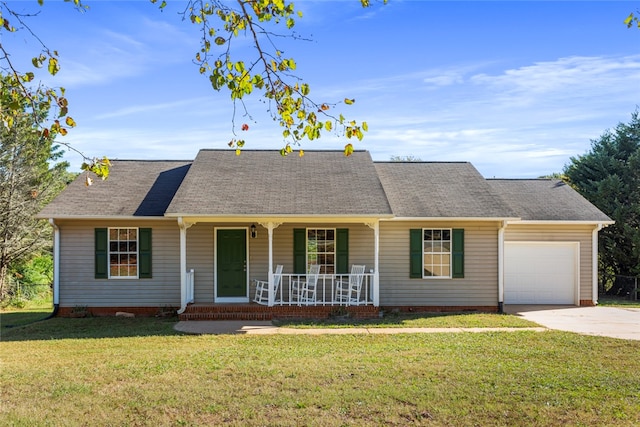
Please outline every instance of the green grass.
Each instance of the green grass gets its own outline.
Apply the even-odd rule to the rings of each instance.
[[[117,318],[55,319],[4,330],[0,350],[1,424],[25,426],[216,425],[256,426],[267,425],[347,426],[352,425],[509,426],[602,425],[640,425],[640,342],[556,332],[510,332],[368,335],[236,335],[204,336],[181,335],[172,329],[173,322],[167,319]]]
[[[598,305],[606,306],[634,308],[640,308],[640,300],[635,301],[627,298],[611,297],[603,296],[605,297],[600,297],[598,301]]]
[[[517,316],[487,313],[417,313],[413,314],[401,313],[390,313],[381,318],[371,319],[345,319],[333,318],[321,320],[283,320],[275,322],[278,326],[298,328],[343,328],[356,327],[379,328],[475,328],[488,328],[509,327],[513,328],[536,327],[540,325]]]
[[[38,300],[34,301],[28,301],[26,307],[21,309],[9,307],[8,308],[0,309],[0,334],[2,334],[6,329],[24,325],[39,321],[48,317],[53,312],[53,306],[51,300]]]

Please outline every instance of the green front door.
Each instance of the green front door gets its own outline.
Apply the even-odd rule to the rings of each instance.
[[[216,240],[217,244],[216,253],[216,267],[217,271],[216,284],[216,300],[225,300],[241,302],[248,299],[247,292],[247,258],[246,229],[218,229],[216,232]]]

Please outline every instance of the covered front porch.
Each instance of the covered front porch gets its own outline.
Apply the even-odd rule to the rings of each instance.
[[[324,317],[342,307],[379,307],[379,301],[379,218],[295,218],[286,220],[222,218],[191,218],[177,217],[180,233],[181,304],[179,314],[192,313],[191,317],[198,317],[198,310],[220,311],[225,305],[237,310],[239,306],[254,307],[249,312],[262,312],[262,316],[295,317]],[[315,307],[325,307],[316,315],[311,315]]]

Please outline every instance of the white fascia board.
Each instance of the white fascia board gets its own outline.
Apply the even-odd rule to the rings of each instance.
[[[438,222],[467,221],[480,221],[489,222],[504,221],[509,223],[514,222],[519,222],[521,218],[511,217],[395,217],[388,219],[384,219],[391,221],[405,221]]]
[[[59,216],[49,216],[51,215],[44,216],[36,215],[35,218],[38,219],[70,220],[93,220],[116,221],[120,221],[124,220],[128,221],[137,220],[142,220],[146,221],[150,220],[159,221],[164,221],[173,220],[172,218],[168,218],[163,216],[100,216],[96,215],[88,216],[63,215]]]
[[[616,221],[583,221],[561,220],[507,220],[507,224],[513,225],[517,224],[530,225],[596,225],[600,224],[604,226],[612,225]]]
[[[258,222],[279,222],[283,223],[302,222],[324,222],[347,223],[359,223],[376,221],[386,219],[391,217],[377,215],[363,216],[325,215],[309,216],[285,215],[275,215],[271,216],[257,215],[210,216],[189,215],[169,214],[164,218],[172,218],[182,217],[184,221],[195,223],[206,222],[220,222],[235,223]]]

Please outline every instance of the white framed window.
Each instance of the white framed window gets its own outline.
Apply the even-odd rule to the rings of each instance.
[[[336,229],[316,228],[307,228],[307,235],[306,255],[307,259],[307,272],[310,265],[320,264],[320,274],[335,274],[336,268]]]
[[[452,229],[422,229],[423,239],[423,278],[452,278],[451,270],[452,266]]]
[[[109,270],[109,278],[138,278],[138,263],[139,253],[138,236],[139,238],[138,228],[108,228],[108,248]]]

